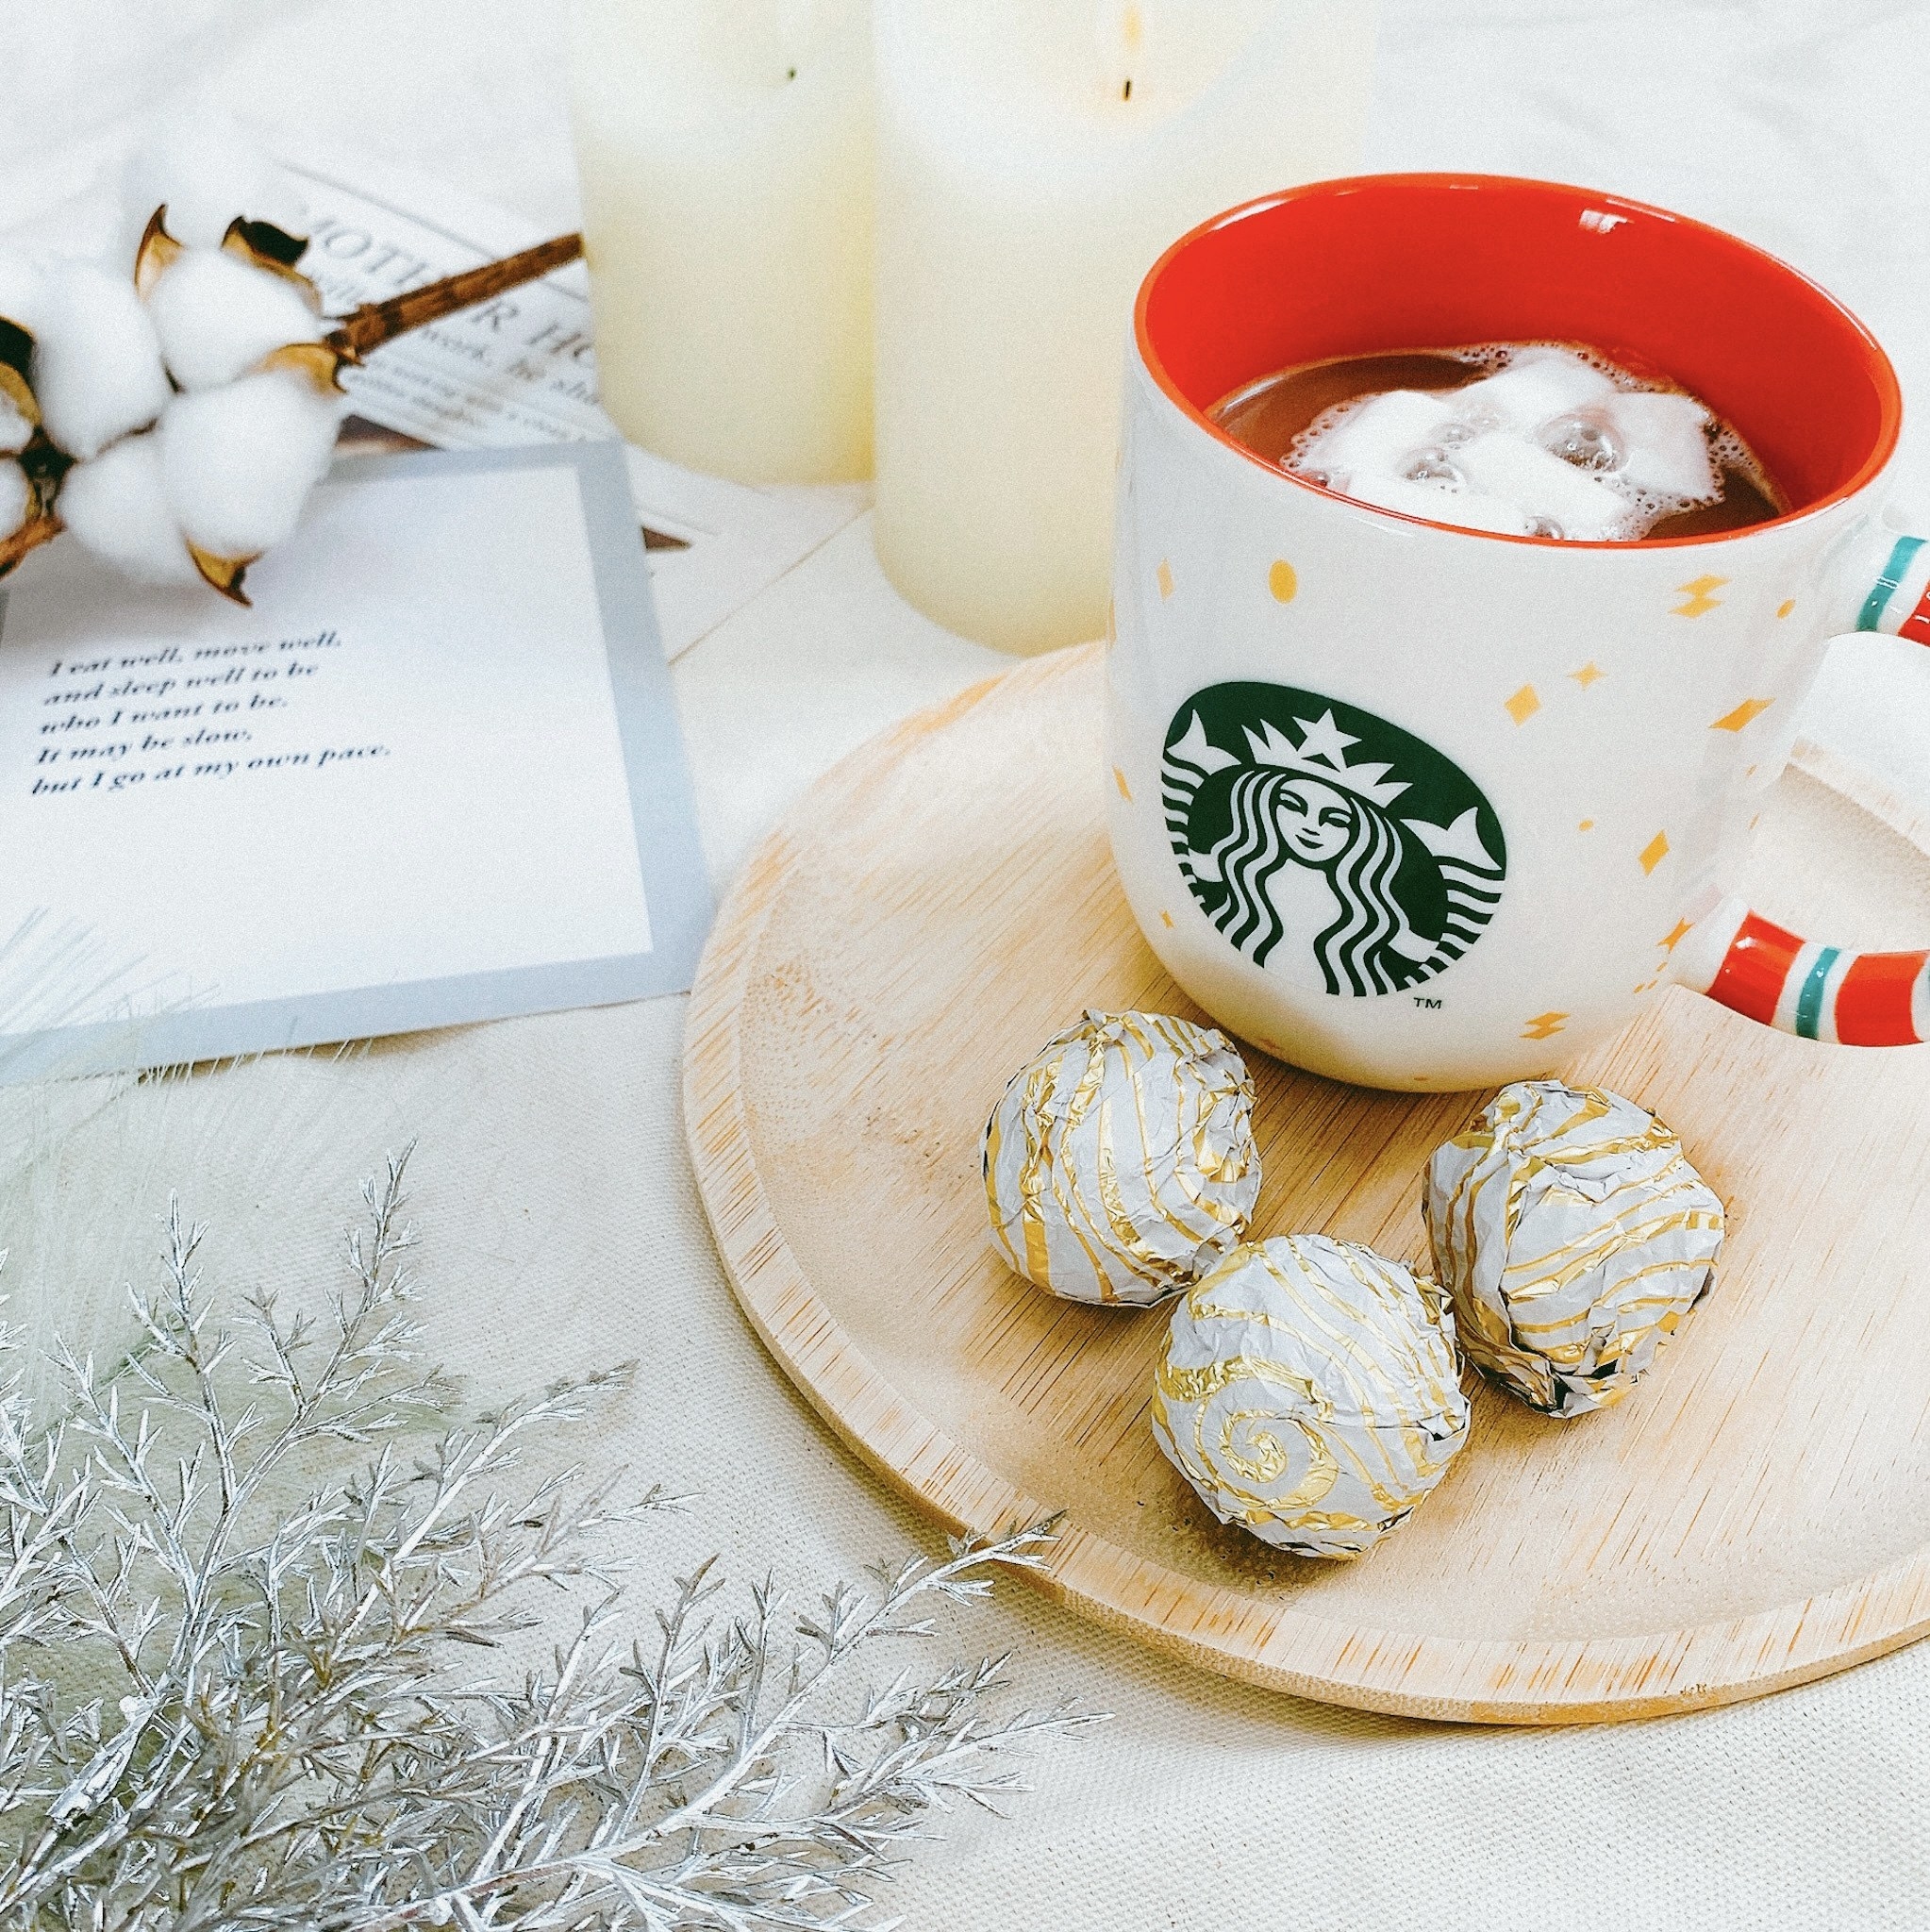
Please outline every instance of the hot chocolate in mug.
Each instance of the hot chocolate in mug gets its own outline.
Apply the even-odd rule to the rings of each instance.
[[[1495,177],[1406,175],[1319,183],[1251,204],[1196,228],[1161,258],[1140,290],[1128,373],[1108,684],[1111,846],[1137,921],[1168,971],[1220,1023],[1290,1062],[1337,1078],[1408,1091],[1472,1087],[1538,1074],[1676,981],[1755,1019],[1821,1041],[1884,1046],[1930,1038],[1930,970],[1924,954],[1873,954],[1805,941],[1730,897],[1755,822],[1790,751],[1798,709],[1833,635],[1860,627],[1930,639],[1930,546],[1886,526],[1879,510],[1902,420],[1898,386],[1883,351],[1852,314],[1789,267],[1723,233],[1637,203],[1568,187]],[[1457,529],[1349,501],[1255,456],[1208,419],[1214,403],[1274,371],[1330,358],[1465,344],[1576,342],[1674,380],[1739,431],[1788,495],[1789,512],[1738,531],[1641,543],[1575,542]]]

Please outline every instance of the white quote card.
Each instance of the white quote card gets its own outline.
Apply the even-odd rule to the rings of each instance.
[[[578,445],[345,460],[317,491],[297,535],[249,571],[247,609],[203,590],[140,590],[59,543],[8,593],[0,621],[0,1077],[168,1064],[687,990],[711,913],[681,743],[619,448]]]

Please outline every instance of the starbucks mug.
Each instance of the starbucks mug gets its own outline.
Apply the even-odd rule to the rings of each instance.
[[[1792,743],[1797,711],[1833,636],[1858,627],[1930,640],[1930,546],[1886,526],[1879,508],[1902,419],[1889,361],[1855,317],[1789,266],[1722,232],[1638,203],[1556,184],[1487,176],[1387,175],[1317,183],[1247,205],[1194,229],[1158,260],[1140,291],[1128,369],[1108,671],[1111,849],[1139,925],[1172,975],[1218,1021],[1283,1059],[1342,1080],[1412,1091],[1469,1088],[1539,1074],[1573,1046],[1623,1022],[1672,979],[1784,1030],[1847,1044],[1901,1045],[1930,1037],[1930,971],[1924,953],[1873,954],[1809,942],[1754,914],[1726,890]],[[1789,513],[1739,531],[1642,543],[1573,542],[1456,529],[1335,496],[1241,448],[1206,415],[1216,400],[1275,371],[1329,358],[1504,341],[1572,341],[1668,375],[1739,431],[1790,499]]]

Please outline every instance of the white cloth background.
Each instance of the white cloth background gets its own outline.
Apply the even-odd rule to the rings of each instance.
[[[1013,1586],[995,1608],[949,1629],[947,1646],[1013,1648],[1026,1691],[1117,1713],[1113,1724],[1044,1756],[1011,1824],[960,1820],[894,1887],[892,1907],[932,1932],[998,1927],[1480,1931],[1553,1926],[1916,1928],[1930,1921],[1930,1646],[1751,1706],[1640,1725],[1544,1732],[1456,1730],[1333,1710],[1239,1689],[1092,1631]],[[391,1145],[419,1137],[417,1208],[431,1329],[453,1364],[497,1389],[635,1354],[644,1374],[608,1436],[632,1463],[698,1500],[651,1535],[638,1591],[714,1547],[741,1577],[770,1567],[799,1591],[932,1535],[834,1442],[763,1357],[723,1282],[690,1178],[676,1106],[683,1003],[665,1001],[379,1044],[356,1056],[268,1061],[200,1079],[0,1098],[0,1207],[16,1316],[88,1327],[116,1282],[143,1271],[171,1186],[214,1224],[209,1263],[241,1286],[324,1279],[358,1179]],[[1629,192],[1718,222],[1775,249],[1847,297],[1887,341],[1911,394],[1930,400],[1930,177],[1918,130],[1930,66],[1930,7],[1883,0],[1389,0],[1369,161],[1535,173]],[[0,228],[70,193],[125,138],[127,112],[143,94],[213,74],[241,110],[442,174],[560,227],[574,219],[574,182],[558,79],[561,7],[510,0],[0,1]],[[690,651],[675,670],[709,858],[721,888],[788,800],[879,726],[995,669],[999,660],[917,620],[881,584],[860,523]],[[1885,640],[1838,647],[1809,726],[1930,809],[1930,654]],[[1930,502],[1930,444],[1908,453],[1905,490]]]

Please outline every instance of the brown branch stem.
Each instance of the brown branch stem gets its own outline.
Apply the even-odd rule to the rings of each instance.
[[[59,535],[65,527],[58,516],[43,513],[31,519],[8,537],[0,538],[0,577],[5,577],[31,552]]]
[[[583,249],[582,235],[572,232],[504,258],[466,270],[380,302],[364,305],[338,324],[325,341],[350,361],[358,361],[376,348],[401,335],[500,294],[579,258]]]

